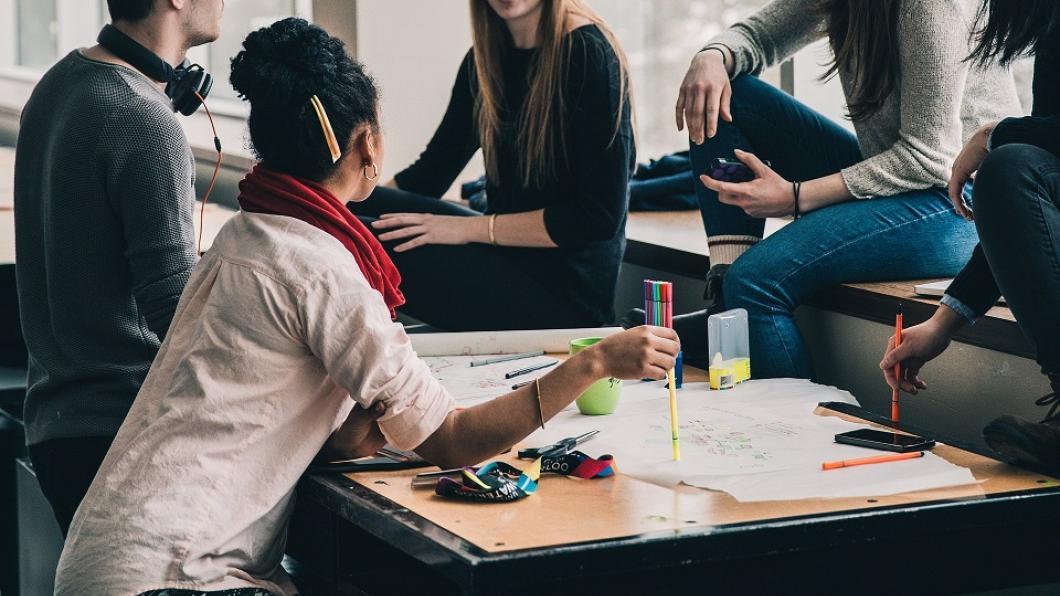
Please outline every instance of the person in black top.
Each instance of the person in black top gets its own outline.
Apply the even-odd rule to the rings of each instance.
[[[626,59],[607,25],[580,0],[471,0],[473,47],[461,64],[445,116],[421,157],[363,203],[348,205],[355,214],[367,219],[402,273],[406,304],[400,311],[442,330],[455,331],[603,326],[614,322],[613,297],[624,250],[628,184],[635,162]],[[481,147],[487,171],[487,207],[485,215],[439,199]]]
[[[1060,2],[1033,0],[985,0],[980,13],[982,23],[972,60],[984,61],[997,59],[1006,64],[1027,53],[1035,54],[1033,115],[1006,119],[978,130],[955,162],[948,192],[959,214],[974,220],[981,241],[968,264],[951,284],[933,318],[903,332],[903,344],[894,349],[892,337],[880,366],[889,385],[913,394],[927,386],[918,375],[923,364],[944,352],[957,330],[983,316],[1002,294],[1036,353],[1043,373],[1048,376],[1053,392],[1037,400],[1037,405],[1050,406],[1047,416],[1038,424],[1009,415],[995,419],[984,430],[984,438],[995,451],[1009,458],[1060,472],[1060,69]],[[965,204],[959,191],[974,174],[973,207]],[[895,378],[893,366],[902,362],[902,379]]]

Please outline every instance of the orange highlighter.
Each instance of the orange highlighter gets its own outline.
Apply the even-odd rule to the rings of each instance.
[[[826,462],[822,463],[822,470],[830,470],[861,465],[892,462],[919,458],[924,456],[924,451],[915,451],[913,452],[901,453],[889,455],[875,456],[855,459]]]
[[[903,317],[903,313],[901,305],[899,305],[896,316],[895,335],[895,348],[901,345],[902,339]],[[897,387],[892,391],[891,410],[891,421],[896,424],[899,422],[899,390]],[[894,372],[897,384],[900,385],[902,370],[900,361],[894,365]]]

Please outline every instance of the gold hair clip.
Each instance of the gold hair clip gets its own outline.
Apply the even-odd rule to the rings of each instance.
[[[341,158],[342,153],[329,119],[322,103],[316,95],[312,95],[310,101],[316,113],[325,137],[334,164]]]

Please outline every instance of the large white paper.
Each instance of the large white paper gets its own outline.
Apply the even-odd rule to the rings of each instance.
[[[505,379],[505,373],[557,361],[553,357],[541,356],[521,359],[475,367],[470,366],[472,361],[490,357],[479,355],[477,356],[439,356],[421,358],[428,364],[433,374],[449,392],[461,407],[469,407],[511,392],[514,384],[535,379],[550,372],[554,367],[545,368],[510,379]]]
[[[620,327],[608,328],[562,329],[537,330],[414,334],[409,336],[413,348],[421,358],[440,356],[467,355],[494,355],[544,351],[550,353],[568,353],[570,340],[589,337],[606,337],[622,331]]]
[[[588,417],[568,408],[528,440],[528,444],[542,444],[597,428],[600,436],[584,446],[590,454],[612,453],[621,473],[668,487],[682,482],[692,486],[725,491],[741,501],[754,501],[886,495],[976,483],[969,471],[930,454],[917,460],[822,471],[822,462],[880,455],[879,451],[834,443],[834,434],[867,426],[812,413],[820,401],[857,402],[849,393],[798,379],[751,381],[726,392],[709,391],[704,383],[685,384],[678,397],[682,461],[672,462],[667,390],[662,383],[626,383],[618,411],[610,416]]]

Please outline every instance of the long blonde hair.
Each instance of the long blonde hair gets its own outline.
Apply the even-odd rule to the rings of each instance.
[[[521,160],[519,167],[523,185],[542,187],[558,173],[560,159],[567,163],[565,119],[567,107],[564,102],[562,90],[568,74],[572,39],[568,31],[569,17],[577,16],[587,19],[598,27],[618,58],[620,94],[614,131],[610,143],[615,142],[622,127],[627,97],[631,93],[627,59],[612,30],[601,17],[582,0],[543,0],[539,31],[536,66],[531,78],[528,94],[518,121],[518,133],[516,144]],[[487,175],[493,181],[499,180],[497,161],[497,142],[501,133],[501,110],[503,94],[501,59],[509,39],[505,23],[489,5],[487,0],[470,0],[473,46],[478,92],[475,106]]]

